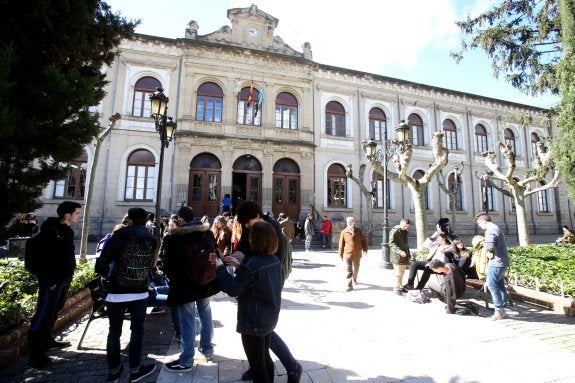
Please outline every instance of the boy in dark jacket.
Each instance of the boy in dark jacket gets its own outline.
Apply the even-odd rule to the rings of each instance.
[[[35,248],[46,250],[44,254],[36,255],[38,266],[37,278],[39,291],[36,311],[31,321],[28,333],[28,343],[30,351],[29,366],[33,368],[44,368],[50,364],[51,360],[46,354],[47,349],[62,348],[70,346],[70,342],[64,341],[56,341],[53,336],[52,330],[58,314],[64,305],[76,265],[74,239],[74,232],[69,226],[78,222],[80,214],[81,204],[70,201],[64,201],[57,208],[58,218],[50,217],[41,225],[41,232],[37,234],[41,243]]]
[[[120,340],[125,311],[130,312],[131,332],[129,346],[130,382],[138,381],[151,374],[155,369],[155,364],[141,364],[144,326],[147,303],[149,295],[148,288],[152,268],[154,264],[157,247],[156,239],[149,232],[145,225],[147,213],[143,208],[131,208],[128,212],[128,225],[114,232],[105,245],[100,256],[96,262],[95,271],[107,280],[105,284],[108,291],[106,298],[106,304],[109,322],[109,331],[107,341],[107,360],[109,372],[108,382],[117,382],[122,374],[124,367],[121,361]]]
[[[270,223],[263,221],[258,221],[251,227],[249,240],[250,244],[251,254],[241,262],[231,255],[225,258],[227,263],[237,268],[235,276],[229,274],[222,260],[218,257],[213,258],[218,266],[217,277],[223,291],[232,296],[238,296],[237,332],[241,334],[242,343],[249,363],[253,382],[258,383],[274,382],[274,364],[269,353],[270,342],[273,331],[278,321],[281,304],[281,291],[283,282],[281,266],[278,258],[274,256],[278,245],[278,239],[275,229]]]
[[[462,270],[457,266],[451,263],[445,263],[438,259],[433,259],[430,263],[429,268],[434,272],[443,275],[442,290],[446,304],[446,313],[453,314],[455,311],[456,299],[462,297],[466,289],[465,276]]]

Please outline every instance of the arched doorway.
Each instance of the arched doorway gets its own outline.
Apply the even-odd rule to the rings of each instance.
[[[300,209],[300,170],[298,165],[291,159],[284,158],[277,161],[273,168],[273,195],[272,210],[275,218],[282,212],[286,213],[291,219],[298,220]]]
[[[207,215],[211,217],[216,216],[220,210],[220,202],[221,198],[220,194],[221,188],[220,184],[221,176],[221,163],[217,157],[210,153],[201,153],[194,157],[190,163],[188,195],[188,206],[192,207],[196,216]]]
[[[235,212],[235,207],[239,201],[248,200],[256,202],[261,206],[262,192],[261,194],[262,184],[262,167],[259,161],[253,156],[248,154],[240,157],[233,163],[232,188],[232,211]]]

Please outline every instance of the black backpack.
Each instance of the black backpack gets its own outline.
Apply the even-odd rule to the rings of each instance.
[[[205,286],[216,278],[216,266],[209,261],[209,253],[215,253],[216,245],[214,237],[212,232],[208,230],[203,232],[198,232],[194,234],[194,240],[185,244],[185,255],[184,260],[186,269],[191,280],[196,286]]]
[[[45,235],[40,232],[29,238],[26,242],[25,253],[25,267],[27,271],[34,275],[38,275],[42,267],[42,253],[46,250]]]

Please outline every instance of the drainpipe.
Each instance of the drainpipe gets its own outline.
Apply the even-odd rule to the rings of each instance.
[[[104,177],[103,182],[103,190],[101,198],[101,208],[99,220],[98,233],[99,237],[102,237],[102,230],[105,208],[106,195],[107,185],[107,177]],[[119,70],[120,63],[119,58],[118,54],[115,61],[114,80],[111,82],[115,85],[111,96],[111,107],[110,109],[112,114],[114,113],[114,109],[116,96],[117,92],[117,82]],[[106,140],[106,151],[104,167],[104,174],[108,174],[109,168],[109,162],[111,142],[112,137],[113,133],[113,129],[111,129]]]
[[[176,147],[176,143],[174,139],[173,148],[170,163],[171,161],[170,186],[170,190],[168,202],[169,213],[171,214],[171,208],[173,207],[174,181],[174,172]],[[177,89],[178,101],[176,104],[174,117],[178,117],[179,103],[179,98],[181,86],[182,59],[182,57],[180,57],[179,67],[178,70]]]

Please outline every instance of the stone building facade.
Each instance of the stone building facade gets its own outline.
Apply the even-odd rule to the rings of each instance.
[[[362,141],[371,138],[381,142],[384,128],[391,139],[401,119],[411,124],[410,140],[414,147],[410,173],[415,177],[429,166],[432,158],[430,142],[433,131],[444,130],[449,159],[442,181],[448,188],[458,184],[455,231],[461,233],[475,231],[472,216],[482,209],[486,190],[488,208],[494,219],[513,234],[516,227],[512,201],[493,188],[483,188],[477,177],[485,172],[481,151],[494,149],[498,140],[511,143],[516,147],[518,176],[531,165],[533,142],[553,135],[555,125],[544,109],[313,62],[310,43],[303,44],[302,52],[292,49],[274,32],[279,20],[254,6],[227,10],[230,25],[206,35],[197,35],[198,25],[194,20],[188,24],[183,38],[171,39],[138,34],[122,43],[117,60],[106,71],[108,80],[107,95],[97,110],[105,125],[109,116],[120,112],[121,118],[103,143],[97,168],[90,218],[90,234],[107,233],[131,206],[140,206],[154,212],[160,143],[150,111],[149,96],[160,86],[169,98],[168,113],[177,124],[175,139],[165,151],[161,208],[170,213],[183,204],[191,205],[198,215],[214,216],[219,213],[222,197],[229,193],[233,200],[252,199],[277,216],[283,210],[296,220],[312,211],[338,220],[351,215],[366,224],[366,202],[357,185],[344,176],[348,163],[355,169],[366,163],[365,182],[375,193],[374,223],[380,226],[383,218],[382,176],[373,171],[362,150]],[[558,232],[560,225],[571,225],[572,215],[564,186],[531,197],[528,203],[532,233]],[[64,198],[83,199],[82,178],[87,178],[95,150],[89,145],[68,179],[49,183],[43,197],[45,205],[38,213],[41,218],[53,214],[56,205]],[[452,217],[447,194],[442,191],[438,180],[434,179],[427,191],[427,213],[430,231],[439,217]],[[390,225],[404,217],[414,216],[409,190],[390,182],[388,200]],[[534,120],[526,128],[509,121],[509,116],[530,114]],[[463,163],[463,170],[457,177],[453,171],[456,163]]]

